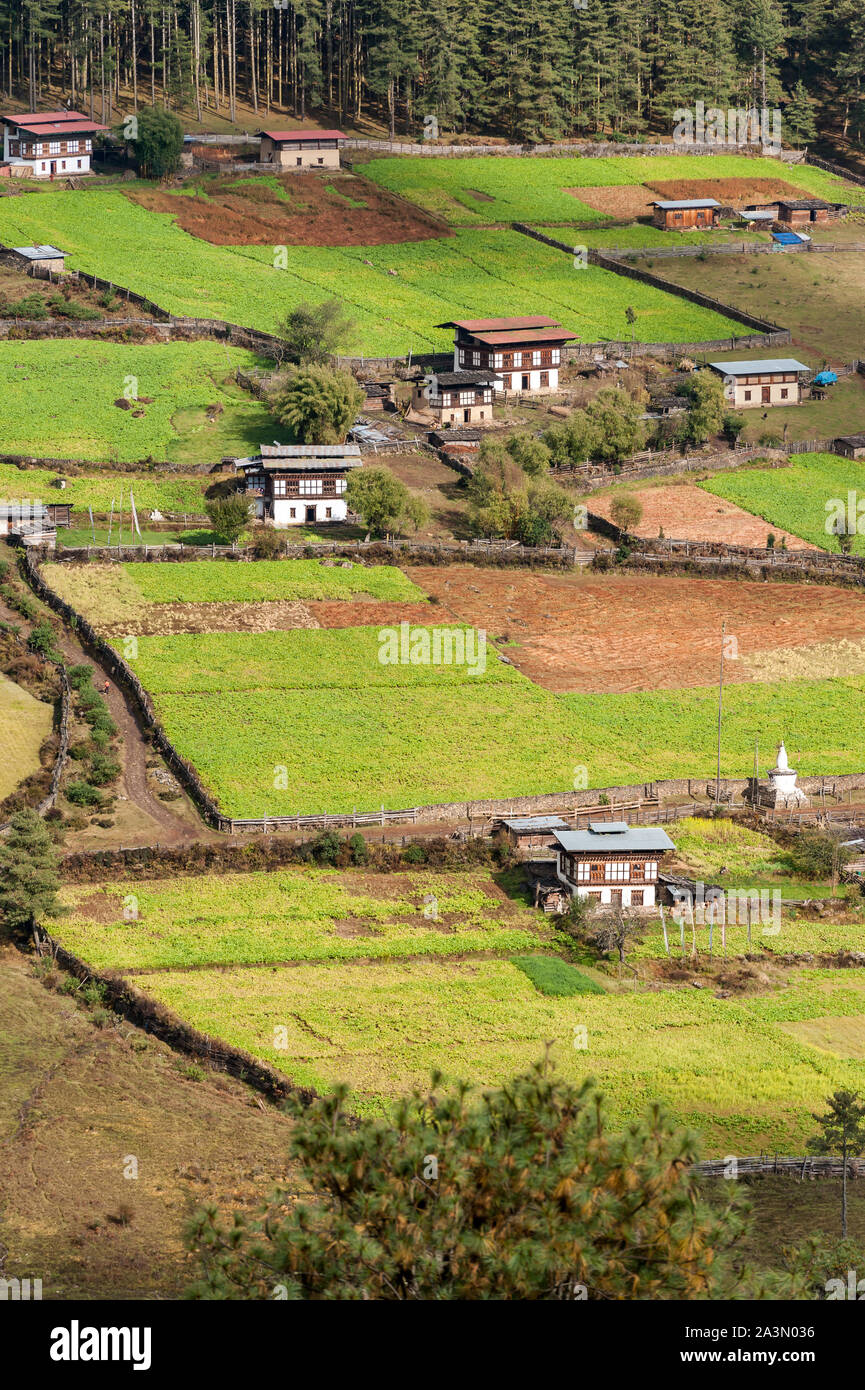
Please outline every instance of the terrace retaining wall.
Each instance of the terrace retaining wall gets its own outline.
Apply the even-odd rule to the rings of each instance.
[[[251,1086],[275,1102],[285,1101],[292,1094],[308,1105],[318,1097],[313,1088],[297,1086],[279,1072],[245,1052],[194,1029],[156,1000],[142,994],[117,974],[99,972],[65,948],[42,927],[36,926],[34,933],[41,954],[49,954],[61,968],[83,982],[95,982],[101,986],[107,1003],[111,1009],[145,1032],[168,1044],[172,1049],[197,1058]]]

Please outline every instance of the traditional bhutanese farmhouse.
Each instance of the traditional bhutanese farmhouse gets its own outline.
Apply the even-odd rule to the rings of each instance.
[[[558,379],[562,347],[575,338],[554,319],[540,315],[536,316],[448,321],[437,326],[443,328],[453,328],[455,332],[454,371],[493,369],[498,389],[509,394],[554,392],[558,389]]]
[[[28,168],[34,177],[52,179],[58,176],[79,176],[90,172],[93,136],[106,129],[78,112],[62,110],[48,113],[28,113],[16,116],[2,116],[3,130],[3,161],[8,163],[13,173]]]
[[[355,444],[329,445],[277,445],[263,446],[255,457],[235,460],[235,471],[243,472],[245,479],[243,491],[253,507],[255,516],[278,527],[345,521],[347,514],[345,494],[350,469],[361,467],[360,447]]]
[[[779,358],[749,361],[709,362],[709,366],[723,377],[727,403],[735,409],[797,405],[802,401],[802,385],[799,374],[811,372],[808,367],[795,359]]]
[[[294,131],[263,130],[259,132],[261,138],[259,162],[285,168],[340,168],[340,150],[346,136],[338,130],[316,130]]]
[[[450,372],[432,372],[415,385],[412,398],[412,411],[432,417],[438,425],[454,425],[491,424],[493,415],[493,394],[498,382],[494,369],[487,368],[482,370],[462,370]]]
[[[676,847],[661,827],[629,827],[624,821],[589,822],[587,831],[554,831],[557,848],[556,875],[572,896],[595,898],[602,903],[626,906],[651,906],[655,905],[659,862]]]
[[[654,202],[653,225],[666,230],[682,230],[692,228],[702,229],[716,225],[721,205],[716,200],[709,198],[678,200],[661,200]]]

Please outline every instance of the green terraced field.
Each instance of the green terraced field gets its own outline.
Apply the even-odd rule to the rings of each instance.
[[[839,551],[838,537],[826,531],[827,518],[834,517],[834,509],[826,506],[834,500],[841,501],[847,509],[849,491],[854,493],[852,519],[861,526],[861,533],[854,534],[853,553],[865,554],[865,504],[857,519],[857,504],[865,501],[865,469],[862,462],[835,455],[811,453],[791,457],[790,466],[782,469],[761,469],[747,468],[716,476],[701,483],[703,488],[826,550]]]
[[[129,462],[148,459],[213,463],[225,452],[245,453],[274,438],[274,421],[263,405],[242,392],[232,378],[238,368],[250,369],[259,360],[251,353],[214,342],[125,344],[77,339],[0,342],[0,372],[6,385],[0,420],[0,452],[50,457]],[[126,392],[149,399],[126,409],[115,404]],[[208,405],[220,406],[219,421],[210,426],[205,419]]]
[[[223,247],[201,241],[178,228],[170,214],[149,212],[114,190],[95,189],[85,193],[51,192],[0,201],[0,241],[16,243],[25,238],[63,245],[71,264],[143,293],[173,313],[220,318],[270,331],[297,302],[336,295],[345,301],[355,319],[355,329],[341,350],[393,355],[450,347],[452,336],[434,325],[455,317],[549,312],[585,341],[630,336],[624,308],[636,309],[635,340],[685,342],[735,335],[741,328],[729,319],[646,286],[588,266],[576,271],[567,256],[510,230],[461,232],[452,238],[374,247],[288,247],[288,269],[274,269],[273,248],[258,246]]]
[[[656,156],[512,158],[498,156],[458,157],[399,156],[374,160],[364,166],[364,175],[458,226],[517,221],[538,222],[603,221],[605,216],[566,190],[584,187],[633,185],[674,179],[749,178],[782,179],[808,194],[859,204],[865,203],[865,190],[814,167],[780,165],[778,160],[737,155],[697,156]],[[487,195],[482,201],[472,196],[472,190]]]
[[[552,933],[548,920],[510,899],[485,871],[448,874],[411,871],[390,875],[319,869],[288,869],[280,871],[129,881],[119,885],[66,889],[62,898],[69,910],[51,929],[71,949],[101,969],[134,970],[337,959],[396,959],[411,956],[445,956],[476,951],[506,952],[541,949]],[[138,916],[128,919],[130,903]]]
[[[169,603],[249,602],[285,600],[351,599],[366,598],[377,601],[425,602],[425,595],[402,571],[389,565],[371,566],[352,564],[347,568],[325,566],[319,560],[296,559],[281,561],[257,561],[253,564],[230,564],[213,560],[183,561],[155,565],[147,562],[82,566],[50,564],[44,572],[50,585],[81,613],[95,623],[135,622],[148,607]]]
[[[95,513],[110,513],[112,498],[115,502],[115,517],[122,487],[124,510],[124,539],[129,525],[128,497],[131,488],[144,531],[144,512],[151,510],[186,512],[196,515],[203,513],[205,488],[213,481],[207,476],[180,478],[170,475],[119,473],[106,470],[87,475],[65,475],[66,485],[61,494],[51,484],[58,475],[57,470],[38,468],[20,469],[14,465],[0,463],[0,495],[4,498],[28,498],[32,500],[69,502],[80,516],[91,505]],[[116,525],[111,540],[117,541]]]
[[[469,959],[464,961],[358,962],[298,965],[289,969],[240,969],[161,972],[137,976],[134,982],[200,1029],[260,1056],[297,1081],[325,1090],[341,1079],[353,1085],[357,1109],[373,1112],[414,1085],[424,1085],[433,1067],[480,1084],[500,1084],[538,1059],[551,1039],[554,1059],[563,1076],[578,1081],[588,1074],[598,1077],[618,1121],[634,1119],[655,1099],[666,1103],[681,1122],[703,1129],[707,1153],[801,1152],[803,1141],[813,1130],[812,1112],[839,1085],[861,1090],[865,1082],[865,1064],[800,1040],[789,1031],[799,1019],[846,1019],[854,1026],[865,1007],[865,971],[810,971],[787,988],[757,998],[718,1000],[709,990],[544,996],[511,961]],[[587,1047],[576,1047],[578,1026],[586,1029]]]

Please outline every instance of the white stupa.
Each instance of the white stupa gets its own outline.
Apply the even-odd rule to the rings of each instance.
[[[785,746],[782,740],[778,749],[776,766],[768,772],[768,787],[762,790],[761,799],[768,804],[780,808],[795,808],[808,804],[808,797],[796,786],[797,774],[796,770],[790,768]]]

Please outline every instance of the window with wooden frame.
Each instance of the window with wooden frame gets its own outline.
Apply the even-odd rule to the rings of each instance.
[[[646,861],[643,867],[644,869],[644,877],[646,881],[657,879],[658,865],[657,861]]]
[[[609,882],[623,882],[629,880],[629,874],[630,866],[628,861],[611,860],[606,862],[605,867],[605,879]]]
[[[559,365],[561,358],[561,350],[557,348],[551,349],[551,365]]]

